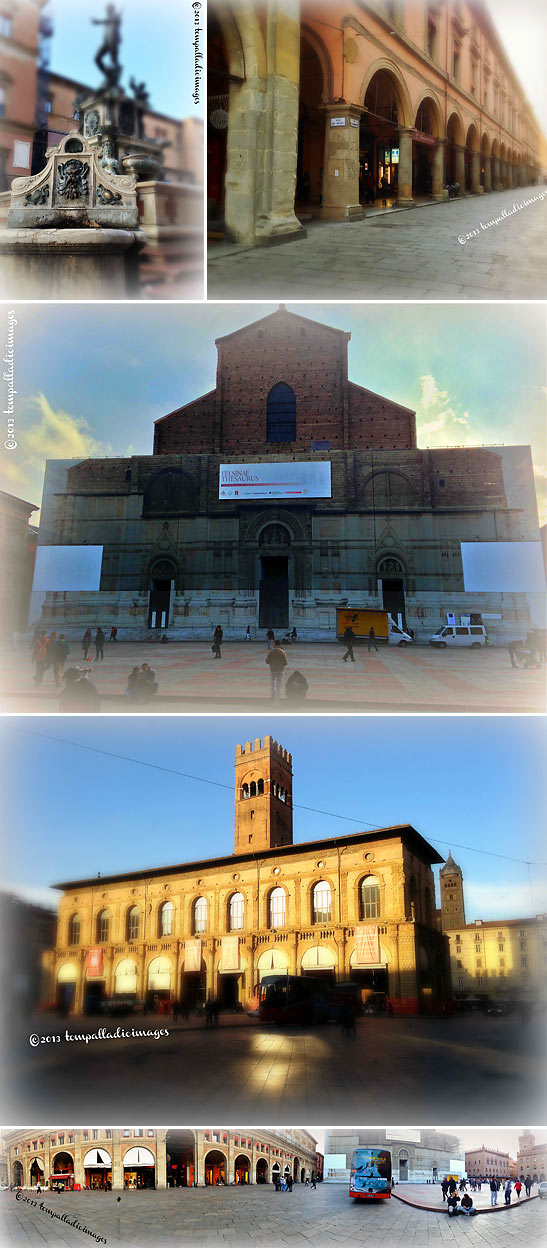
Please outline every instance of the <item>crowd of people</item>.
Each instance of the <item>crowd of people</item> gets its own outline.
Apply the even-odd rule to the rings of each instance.
[[[504,1179],[497,1176],[473,1176],[469,1178],[461,1178],[458,1183],[453,1176],[443,1178],[441,1185],[443,1203],[446,1202],[448,1215],[453,1216],[460,1214],[470,1215],[477,1212],[471,1193],[481,1193],[483,1185],[490,1190],[490,1206],[497,1206],[499,1193],[503,1193],[504,1203],[509,1206],[514,1192],[519,1201],[523,1190],[530,1197],[534,1180],[530,1175],[520,1177],[516,1179],[509,1178]]]

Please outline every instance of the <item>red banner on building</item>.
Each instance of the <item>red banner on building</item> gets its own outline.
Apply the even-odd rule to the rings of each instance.
[[[185,950],[184,968],[186,973],[201,972],[202,948],[202,941],[199,939],[193,939],[185,941]]]
[[[221,959],[221,973],[239,971],[239,937],[235,936],[226,936],[222,938]]]
[[[438,147],[438,139],[429,134],[415,130],[413,137],[415,142],[434,147]]]
[[[374,925],[355,927],[355,958],[354,965],[359,966],[378,964],[380,960],[379,927]]]
[[[92,977],[101,976],[103,972],[103,949],[99,947],[89,949],[88,967],[87,972],[88,977]]]

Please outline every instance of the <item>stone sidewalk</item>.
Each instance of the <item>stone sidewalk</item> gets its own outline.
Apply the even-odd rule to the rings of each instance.
[[[434,1212],[441,1210],[446,1211],[446,1205],[443,1201],[440,1184],[424,1184],[398,1183],[391,1194],[398,1199],[414,1207]],[[533,1188],[531,1198],[527,1197],[523,1186],[520,1199],[513,1190],[511,1205],[506,1206],[504,1200],[504,1193],[501,1189],[497,1195],[498,1204],[492,1206],[490,1196],[489,1184],[483,1183],[480,1192],[467,1190],[473,1201],[475,1207],[480,1214],[493,1213],[499,1213],[508,1209],[522,1207],[530,1201],[538,1199],[537,1186]]]
[[[547,187],[530,187],[431,204],[402,212],[376,215],[356,223],[311,224],[306,238],[270,248],[241,249],[223,257],[211,247],[208,264],[208,299],[360,299],[365,300],[448,299],[544,299],[547,295],[547,235],[545,229]],[[487,225],[505,211],[508,215],[497,224]],[[545,198],[524,205],[542,194]]]
[[[505,647],[440,651],[426,645],[402,648],[388,646],[369,653],[366,644],[355,649],[356,663],[343,663],[343,647],[335,643],[301,643],[287,647],[287,674],[296,669],[304,674],[310,687],[306,701],[295,708],[283,695],[278,710],[288,714],[293,709],[308,714],[340,710],[352,712],[495,713],[513,714],[546,711],[546,670],[512,668]],[[222,661],[213,660],[210,641],[202,642],[173,642],[166,646],[154,643],[106,643],[104,662],[88,664],[104,712],[233,711],[271,711],[269,670],[264,662],[268,651],[262,642],[229,642],[222,646]],[[49,668],[39,689],[33,683],[30,645],[21,643],[16,651],[5,645],[0,652],[0,703],[2,712],[57,712],[59,694]],[[129,671],[146,660],[158,673],[159,697],[143,706],[129,701],[124,695]],[[67,666],[83,663],[79,639],[70,641],[71,649]]]
[[[449,1248],[458,1243],[470,1248],[519,1248],[524,1240],[528,1248],[544,1247],[547,1218],[546,1202],[532,1201],[518,1215],[512,1212],[493,1218],[448,1218],[446,1212],[429,1213],[393,1199],[372,1203],[350,1200],[346,1184],[319,1184],[317,1190],[296,1185],[292,1193],[277,1193],[269,1186],[263,1187],[184,1189],[120,1193],[84,1192],[42,1196],[45,1207],[60,1215],[59,1219],[15,1199],[15,1193],[0,1193],[0,1217],[3,1221],[2,1244],[9,1248],[44,1248],[45,1243],[70,1248],[95,1242],[93,1235],[111,1245],[134,1245],[140,1248],[176,1248],[190,1243],[195,1248],[240,1248],[244,1245],[272,1248],[312,1245],[317,1248],[339,1245],[350,1248]],[[92,1233],[80,1231],[60,1221],[64,1213]]]

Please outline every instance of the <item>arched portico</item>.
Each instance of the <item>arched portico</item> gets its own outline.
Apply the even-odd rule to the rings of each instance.
[[[484,133],[481,140],[480,180],[484,193],[490,192],[492,188],[491,177],[491,146],[490,141],[486,133]]]
[[[446,138],[446,180],[449,185],[458,187],[457,194],[461,196],[465,195],[465,133],[463,123],[459,113],[455,110],[450,116],[447,123]]]
[[[443,200],[444,178],[444,142],[441,111],[437,100],[430,93],[424,93],[418,105],[414,120],[414,130],[412,160],[413,170],[413,196],[429,196],[438,201]]]
[[[362,85],[363,112],[360,129],[360,172],[361,194],[368,203],[379,196],[391,203],[396,201],[401,205],[412,206],[412,126],[414,114],[405,82],[396,64],[381,58],[370,67]]]
[[[465,163],[465,186],[468,193],[475,194],[480,193],[480,149],[478,131],[473,123],[468,128],[466,138]]]

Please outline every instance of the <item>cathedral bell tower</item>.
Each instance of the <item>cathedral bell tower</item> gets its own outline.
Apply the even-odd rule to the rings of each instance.
[[[442,931],[445,932],[465,926],[465,915],[462,869],[455,863],[450,852],[448,857],[440,872],[441,914]]]
[[[290,845],[293,841],[292,788],[292,756],[270,736],[265,736],[263,742],[259,739],[236,746],[235,773],[235,853],[262,851],[279,846]]]

